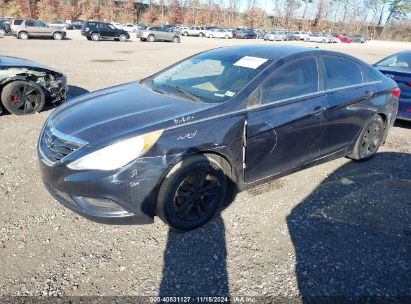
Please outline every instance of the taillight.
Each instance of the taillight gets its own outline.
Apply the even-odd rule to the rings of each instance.
[[[400,88],[397,87],[397,88],[392,89],[392,93],[395,97],[399,97],[400,95]]]
[[[87,32],[91,30],[89,28],[85,28],[85,32]]]
[[[407,85],[411,86],[411,81],[410,81],[406,83],[409,84]]]

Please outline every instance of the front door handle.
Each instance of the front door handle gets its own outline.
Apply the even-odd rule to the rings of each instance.
[[[309,114],[313,115],[317,115],[325,111],[326,111],[326,107],[322,106],[319,106],[315,107],[313,111]]]

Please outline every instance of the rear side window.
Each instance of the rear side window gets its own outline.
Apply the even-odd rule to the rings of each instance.
[[[317,61],[313,56],[308,58],[299,59],[287,64],[274,73],[273,77],[268,80],[262,87],[262,103],[269,103],[300,96],[318,92],[318,74]]]
[[[15,20],[14,20],[13,24],[16,25],[21,25],[23,22],[23,20],[17,19]]]
[[[379,72],[375,69],[371,67],[362,66],[363,81],[364,83],[376,81],[380,80]]]
[[[358,65],[350,61],[333,57],[323,57],[323,60],[325,68],[325,85],[327,90],[348,86],[354,85],[362,83],[362,76],[361,71]]]

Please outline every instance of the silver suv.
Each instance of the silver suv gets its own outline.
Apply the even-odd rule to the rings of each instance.
[[[43,37],[52,38],[55,40],[60,40],[65,38],[66,34],[65,30],[49,26],[41,20],[25,19],[14,19],[11,24],[11,33],[19,39],[26,40],[32,37]]]
[[[169,41],[177,43],[180,42],[180,33],[173,30],[173,28],[167,28],[159,26],[149,26],[144,30],[140,30],[137,34],[137,38],[140,38],[142,42],[143,41],[153,42],[156,41]]]

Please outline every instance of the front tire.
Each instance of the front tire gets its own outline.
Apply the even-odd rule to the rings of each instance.
[[[380,115],[375,115],[366,125],[360,134],[357,140],[352,153],[348,157],[354,160],[360,161],[369,159],[373,157],[377,152],[382,142],[384,134],[384,121]]]
[[[227,181],[224,173],[219,164],[212,159],[202,155],[199,155],[183,161],[176,165],[168,174],[161,185],[157,199],[157,208],[156,215],[172,228],[181,231],[189,231],[204,225],[220,212],[223,205],[227,186]]]
[[[29,36],[27,32],[21,32],[18,34],[18,38],[22,40],[28,40],[29,38]]]
[[[4,29],[0,29],[0,36],[5,36],[6,35],[6,31]]]
[[[91,40],[94,41],[99,41],[100,39],[100,35],[97,33],[93,33],[91,36]]]
[[[119,37],[119,41],[124,42],[127,40],[127,36],[123,34],[122,33]]]
[[[26,81],[13,81],[5,86],[2,91],[1,96],[1,101],[4,107],[11,113],[17,115],[24,115],[31,114],[36,112],[40,112],[43,108],[45,104],[45,95],[43,90],[37,83]]]
[[[154,35],[150,35],[147,37],[147,41],[150,42],[154,42],[155,40],[155,39]]]

